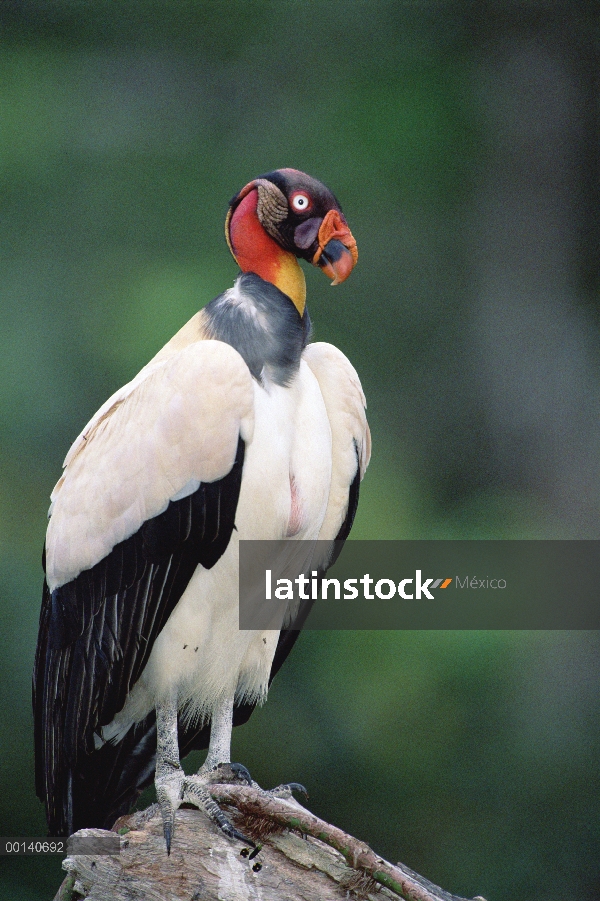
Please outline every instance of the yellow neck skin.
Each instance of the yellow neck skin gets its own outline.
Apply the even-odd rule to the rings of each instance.
[[[277,268],[277,273],[275,278],[268,278],[276,287],[288,296],[289,296],[298,311],[299,315],[303,317],[306,301],[306,286],[305,277],[296,257],[292,254],[282,250],[281,255],[276,264]]]

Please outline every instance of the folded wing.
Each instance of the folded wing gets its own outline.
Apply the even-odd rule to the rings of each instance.
[[[199,341],[176,351],[146,368],[144,377],[123,389],[92,421],[67,456],[65,472],[54,491],[46,547],[46,578],[34,675],[34,697],[37,792],[47,800],[52,832],[71,832],[96,804],[100,822],[106,796],[120,797],[119,783],[127,783],[126,767],[116,765],[119,754],[129,761],[146,748],[152,723],[142,723],[138,735],[129,735],[121,749],[95,750],[94,734],[113,720],[143,670],[155,640],[184,591],[198,563],[211,568],[227,548],[234,526],[246,443],[251,440],[253,424],[253,391],[250,373],[237,351],[219,341]],[[92,754],[105,756],[106,766],[91,770],[87,765]]]

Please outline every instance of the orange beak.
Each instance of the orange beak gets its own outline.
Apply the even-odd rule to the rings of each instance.
[[[356,242],[343,217],[338,210],[330,209],[324,218],[318,233],[318,248],[312,260],[313,265],[318,265],[328,277],[333,278],[332,285],[337,285],[346,279],[358,261],[358,252]]]

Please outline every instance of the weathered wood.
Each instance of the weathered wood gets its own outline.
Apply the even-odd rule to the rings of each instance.
[[[118,856],[82,855],[67,857],[62,866],[68,873],[54,901],[108,901],[245,901],[250,898],[259,901],[339,901],[359,898],[380,901],[403,898],[407,901],[464,901],[432,884],[401,864],[394,866],[376,855],[368,846],[316,817],[295,801],[269,797],[252,788],[244,786],[212,785],[209,790],[220,804],[231,808],[227,812],[238,828],[262,846],[260,852],[252,857],[252,849],[229,839],[200,811],[182,808],[178,812],[170,857],[166,853],[160,813],[157,805],[120,819],[112,829],[121,834],[121,852]],[[82,830],[78,835],[105,835],[104,830]]]

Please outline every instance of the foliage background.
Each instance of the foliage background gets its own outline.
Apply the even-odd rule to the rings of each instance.
[[[293,165],[319,177],[338,194],[360,247],[360,263],[349,282],[332,293],[318,271],[306,272],[316,338],[337,343],[357,366],[367,395],[375,450],[354,532],[360,538],[600,537],[598,317],[598,19],[593,5],[582,2],[291,2],[4,0],[0,6],[0,295],[2,300],[0,546],[0,762],[2,835],[44,835],[44,815],[34,794],[30,682],[40,597],[40,559],[48,497],[69,444],[101,402],[139,369],[192,313],[231,283],[236,272],[221,235],[227,200],[250,178],[274,168]],[[552,901],[600,898],[598,745],[600,645],[596,633],[306,633],[273,687],[269,701],[234,737],[234,753],[264,786],[298,778],[309,786],[311,809],[460,895]],[[61,878],[57,861],[6,861],[0,862],[0,899],[49,899]]]

